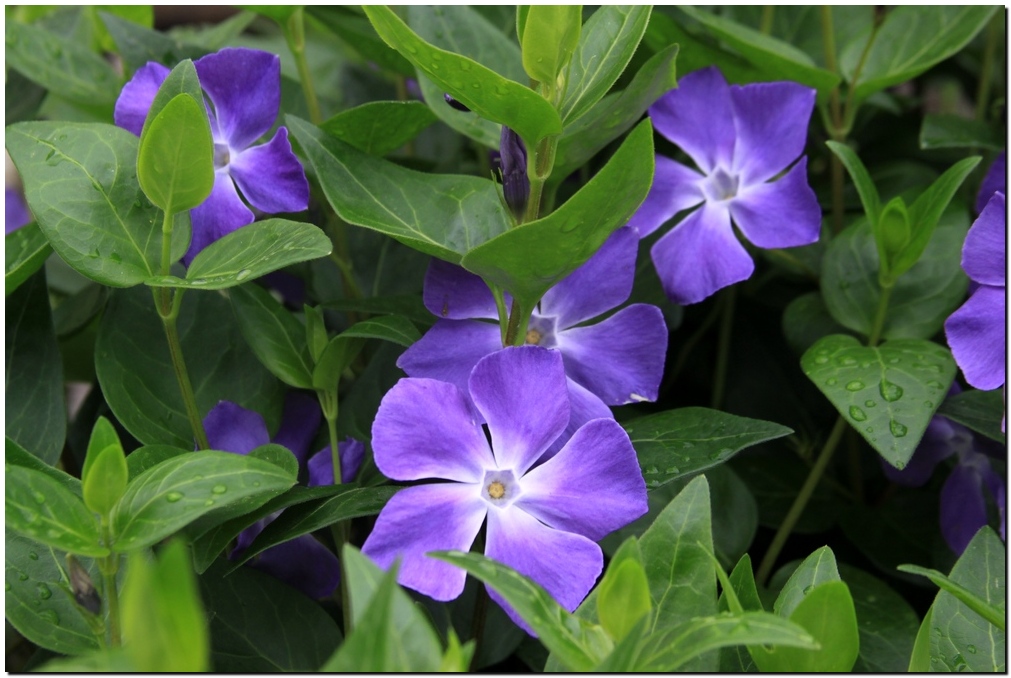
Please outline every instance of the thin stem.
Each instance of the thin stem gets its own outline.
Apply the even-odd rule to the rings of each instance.
[[[282,26],[289,48],[294,57],[309,111],[310,119],[314,125],[319,125],[322,121],[322,116],[305,53],[305,41],[304,8],[300,7],[291,15],[286,25]]]
[[[334,484],[341,484],[343,480],[336,423],[338,412],[338,398],[336,389],[325,391],[318,391],[317,394],[327,423],[328,437],[330,444]],[[348,573],[344,571],[340,581],[340,592],[345,638],[351,632],[353,621],[348,588]],[[330,525],[331,532],[338,557],[342,555],[344,545],[350,541],[350,523],[347,519]]]
[[[846,428],[846,422],[843,416],[839,416],[820,455],[816,461],[795,500],[775,535],[771,544],[764,556],[756,575],[757,582],[762,586],[766,583],[773,567],[785,543],[802,514],[821,478]]]
[[[106,606],[108,622],[108,643],[110,647],[117,647],[121,645],[121,614],[116,581],[116,577],[119,567],[120,557],[119,553],[112,553],[108,556],[100,559],[98,563],[103,579],[104,598]],[[103,517],[102,522],[103,543],[108,547],[112,544],[111,531]]]
[[[166,276],[170,274],[171,266],[171,243],[174,225],[174,216],[168,209],[164,213],[162,231],[161,266],[161,273]]]
[[[869,336],[868,345],[872,347],[878,344],[881,337],[886,319],[888,306],[892,290],[892,286],[883,286],[871,332]]]
[[[764,5],[762,11],[760,27],[760,33],[767,35],[771,33],[775,11],[775,5]]]
[[[834,233],[838,233],[843,229],[844,215],[844,186],[845,179],[844,168],[840,159],[833,154],[830,159],[831,173],[832,201],[832,224]],[[834,29],[831,6],[823,6],[821,14],[822,33],[826,65],[829,71],[838,73]],[[843,129],[843,112],[840,99],[839,84],[831,90],[829,101],[829,120],[828,131],[833,140],[840,142],[845,141],[846,133]]]
[[[729,353],[737,291],[735,286],[731,286],[724,295],[721,321],[718,338],[718,350],[716,367],[714,375],[714,385],[711,406],[715,409],[720,409],[723,403],[726,383],[726,377],[729,358]]]
[[[209,449],[207,437],[197,408],[194,394],[184,359],[176,323],[182,294],[181,290],[174,293],[168,288],[153,288],[153,294],[155,303],[162,321],[173,367],[183,401],[199,450]]]
[[[495,300],[499,320],[501,340],[503,347],[510,345],[506,341],[509,323],[509,314],[506,308],[503,290],[497,285],[493,284],[489,286]]]
[[[526,223],[537,219],[539,214],[541,199],[545,182],[543,179],[532,177],[530,181],[531,188],[526,210],[522,223]]]
[[[987,27],[982,65],[980,72],[975,111],[976,120],[983,121],[986,117],[987,104],[989,100],[995,55],[999,34],[999,29],[1004,19],[999,12],[992,18]]]
[[[471,638],[475,640],[475,646],[469,669],[470,673],[476,671],[478,659],[480,654],[486,623],[489,598],[485,585],[478,584],[477,598],[474,607],[471,628]]]
[[[343,481],[341,462],[338,449],[338,440],[336,426],[336,404],[334,404],[332,417],[328,411],[326,416],[332,459],[334,478],[334,484],[341,484]],[[332,402],[336,403],[336,393],[331,392],[328,395]]]
[[[844,110],[842,129],[842,135],[843,139],[847,136],[852,127],[858,106],[856,99],[857,85],[868,56],[875,41],[881,24],[883,20],[883,15],[875,13],[875,21],[871,33],[860,57],[848,89]]]
[[[520,346],[524,344],[526,340],[527,329],[532,310],[522,308],[517,300],[514,298],[512,304],[506,334],[504,346]]]

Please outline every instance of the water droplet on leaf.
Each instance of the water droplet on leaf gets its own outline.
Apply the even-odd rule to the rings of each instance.
[[[908,432],[908,428],[904,425],[897,421],[894,420],[890,422],[889,428],[892,434],[896,437],[904,437]]]
[[[887,380],[882,379],[879,385],[879,391],[884,399],[890,402],[894,402],[898,400],[902,397],[904,392],[902,387]]]
[[[227,486],[220,484],[214,486],[211,490],[213,494],[219,494],[217,495],[224,494],[227,490]]]
[[[849,409],[849,414],[852,419],[856,421],[865,421],[867,417],[866,413],[860,408],[852,405]]]
[[[179,492],[173,491],[166,494],[166,500],[170,503],[174,503],[180,501],[184,495]]]
[[[846,384],[845,389],[852,392],[860,390],[865,388],[865,384],[857,379]]]
[[[253,272],[248,269],[243,269],[236,273],[235,279],[241,281],[247,279]]]
[[[43,600],[49,600],[52,596],[52,592],[48,586],[43,583],[37,584],[37,590],[39,597]]]

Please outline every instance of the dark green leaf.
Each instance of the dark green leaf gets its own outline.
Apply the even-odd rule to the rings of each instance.
[[[991,624],[1002,630],[1006,630],[1005,613],[1003,607],[992,605],[978,596],[973,592],[955,582],[936,570],[907,564],[898,566],[900,571],[923,576],[928,579],[944,591],[950,594],[973,612],[982,617]]]
[[[790,618],[794,611],[808,593],[816,587],[826,582],[841,581],[834,554],[831,549],[826,546],[817,550],[805,559],[793,572],[780,592],[774,604],[774,612],[783,618]]]
[[[809,474],[809,468],[798,460],[794,461],[796,453],[794,446],[784,440],[783,444],[773,444],[761,454],[741,455],[733,459],[728,465],[734,470],[752,493],[758,508],[758,521],[760,525],[775,530],[783,521]],[[802,516],[798,520],[793,532],[801,534],[816,534],[830,529],[837,521],[844,505],[833,486],[823,480],[816,488]]]
[[[378,315],[390,314],[404,316],[416,325],[429,326],[435,322],[436,318],[425,306],[421,295],[399,295],[384,297],[368,297],[357,299],[339,299],[323,302],[326,307],[341,311],[352,311]]]
[[[783,333],[792,350],[798,355],[802,354],[819,339],[830,334],[841,334],[849,332],[832,317],[827,308],[820,292],[814,291],[795,297],[787,306],[783,313]]]
[[[749,555],[745,553],[740,559],[728,577],[728,582],[744,611],[764,611],[763,605],[759,596]],[[720,653],[720,671],[740,673],[756,671],[755,664],[746,647],[727,647]],[[730,602],[725,585],[724,590],[721,594],[719,600],[719,608],[722,613],[730,610]]]
[[[74,657],[53,659],[38,667],[31,669],[35,672],[48,672],[64,674],[95,673],[135,673],[139,671],[123,648],[115,650],[102,649]]]
[[[654,52],[659,52],[673,45],[679,45],[682,51],[679,55],[679,70],[686,74],[713,65],[717,65],[729,83],[742,84],[763,80],[763,74],[743,58],[717,45],[715,40],[703,40],[709,35],[696,35],[685,30],[682,23],[661,12],[655,12],[651,17],[643,42]]]
[[[83,123],[25,122],[7,128],[6,145],[24,182],[26,198],[41,229],[57,253],[72,267],[83,275],[105,285],[122,288],[135,285],[156,274],[160,266],[162,213],[143,196],[136,179],[137,138],[127,131],[110,125]],[[189,239],[188,219],[181,215],[177,219],[172,242],[173,261],[182,256]]]
[[[403,316],[393,315],[386,315],[360,321],[343,332],[339,336],[347,338],[362,338],[367,339],[371,338],[384,340],[408,347],[422,337],[412,322]]]
[[[101,542],[97,521],[78,496],[74,495],[57,480],[44,473],[20,466],[7,466],[5,478],[5,516],[7,528],[47,545],[76,554],[99,557],[106,556],[110,552]]]
[[[311,388],[311,376],[312,368],[305,340],[305,329],[298,319],[293,315],[265,289],[257,285],[242,285],[231,289],[229,297],[243,335],[261,363],[283,382],[296,388]]]
[[[169,444],[186,449],[193,448],[193,435],[172,366],[167,342],[148,289],[139,287],[113,293],[100,323],[95,349],[96,372],[104,395],[117,418],[140,442],[150,444]],[[281,413],[281,385],[260,365],[244,341],[228,302],[218,294],[191,294],[183,301],[178,322],[183,354],[192,379],[198,412],[207,413],[221,400],[228,400],[266,415],[269,427]]]
[[[364,61],[374,63],[383,68],[405,77],[416,77],[414,66],[395,50],[389,47],[377,34],[367,19],[345,7],[333,6],[310,5],[305,8],[309,15],[319,20],[321,24],[331,31],[360,54]]]
[[[318,390],[333,391],[337,389],[341,375],[351,364],[358,355],[364,346],[365,340],[341,336],[336,336],[329,341],[320,355],[312,371],[312,387]]]
[[[36,119],[39,109],[47,94],[47,90],[14,70],[8,70],[5,85],[5,120],[7,124],[29,120]]]
[[[187,94],[179,94],[170,100],[160,112],[146,123],[139,147],[137,171],[138,181],[151,202],[169,214],[191,209],[201,204],[210,193],[214,183],[213,145],[206,111],[202,104]]]
[[[982,148],[1000,150],[1005,146],[987,123],[953,114],[932,113],[925,115],[920,131],[919,141],[921,149],[930,150],[944,148],[964,148],[976,150]]]
[[[129,72],[137,71],[151,60],[168,66],[187,58],[195,59],[206,54],[208,50],[182,44],[165,33],[149,29],[109,13],[100,11],[99,16],[116,45],[126,67]]]
[[[671,410],[628,421],[624,426],[635,448],[649,488],[655,488],[677,479],[721,464],[745,448],[791,434],[792,430],[774,423],[748,419],[713,410],[692,407]]]
[[[382,156],[396,150],[415,138],[417,134],[437,120],[436,116],[428,106],[421,102],[380,101],[367,103],[339,113],[321,124],[321,129],[362,151],[377,156]]]
[[[5,441],[5,455],[4,460],[5,464],[24,467],[44,474],[55,480],[73,494],[80,497],[82,494],[81,481],[61,470],[47,464],[28,452],[14,441],[6,436]]]
[[[829,399],[840,413],[883,458],[896,468],[904,468],[918,445],[929,422],[954,378],[957,368],[948,349],[925,340],[893,340],[877,347],[865,347],[849,335],[830,335],[816,342],[802,357],[801,364],[806,375]]]
[[[7,234],[5,240],[5,296],[8,296],[41,267],[52,251],[47,239],[37,225],[33,222]]]
[[[524,69],[531,79],[543,83],[548,83],[553,92],[559,74],[569,62],[579,42],[582,19],[582,7],[578,5],[530,5],[524,18],[520,40]]]
[[[175,457],[153,467],[132,480],[112,516],[111,523],[117,551],[131,551],[140,549],[160,541],[206,513],[251,497],[264,502],[288,489],[295,483],[295,479],[273,464],[248,456],[216,451],[201,451]]]
[[[865,166],[855,152],[845,144],[833,141],[827,141],[826,144],[839,159],[845,167],[859,194],[868,221],[873,224],[877,222],[881,208],[879,194]]]
[[[916,635],[915,643],[910,657],[907,671],[910,673],[926,673],[930,671],[930,641],[933,606],[927,610],[927,611]]]
[[[188,454],[193,449],[185,449],[168,445],[155,444],[140,447],[132,452],[127,456],[128,477],[131,481],[147,470],[171,458]]]
[[[1001,430],[1004,414],[1004,396],[1000,388],[990,391],[971,390],[947,397],[938,409],[937,414],[942,415],[1002,444],[1006,443],[1005,433]]]
[[[918,616],[906,600],[882,581],[856,568],[841,564],[839,568],[841,576],[850,588],[859,624],[859,658],[853,668],[854,672],[900,673],[907,668],[919,624]]]

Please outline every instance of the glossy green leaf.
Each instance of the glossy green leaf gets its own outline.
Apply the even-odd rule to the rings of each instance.
[[[332,249],[332,243],[321,229],[311,224],[276,218],[271,218],[244,226],[215,241],[198,253],[189,266],[185,280],[172,276],[156,276],[143,281],[152,287],[169,287],[213,290],[229,288],[257,278],[291,264],[327,256]]]
[[[147,200],[137,183],[136,170],[138,139],[131,133],[111,125],[84,123],[27,122],[7,127],[6,142],[7,148],[24,182],[26,198],[39,226],[54,249],[71,267],[92,280],[113,287],[126,287],[138,284],[157,273],[160,266],[162,213]],[[181,257],[189,241],[188,216],[176,216],[172,245],[173,262]]]
[[[274,577],[247,567],[225,575],[224,563],[220,561],[199,577],[200,588],[209,619],[211,639],[211,662],[215,671],[236,673],[287,672],[310,672],[318,670],[342,638],[336,623],[317,603],[297,593]]]
[[[140,146],[144,145],[152,123],[160,114],[178,95],[185,94],[190,96],[197,102],[204,101],[204,95],[195,66],[192,60],[184,59],[174,66],[158,88],[146,115],[140,136]]]
[[[470,250],[461,262],[466,269],[509,292],[526,308],[532,308],[546,291],[592,256],[616,228],[625,224],[645,198],[651,184],[654,161],[651,124],[645,120],[630,134],[604,167],[571,198],[548,216],[512,229]]]
[[[33,672],[66,674],[85,673],[134,673],[138,671],[126,651],[121,648],[116,650],[103,649],[72,657],[52,659],[37,668],[33,668]]]
[[[82,500],[64,487],[61,483],[45,474],[25,467],[7,466],[5,477],[5,516],[7,528],[46,545],[76,554],[99,557],[107,555],[109,551],[101,542],[97,520],[85,506]]]
[[[86,620],[84,614],[74,601],[66,571],[65,553],[22,536],[8,528],[5,535],[5,615],[7,622],[29,641],[54,652],[71,655],[84,653],[99,648],[100,640]],[[96,568],[89,560],[88,565],[93,580],[100,578]]]
[[[834,554],[831,549],[826,546],[815,551],[803,561],[791,575],[777,597],[773,610],[778,615],[785,618],[789,618],[811,590],[827,582],[841,581]]]
[[[5,240],[5,296],[9,296],[15,290],[42,266],[52,251],[47,239],[37,225],[33,222],[7,234]]]
[[[659,52],[673,45],[679,45],[682,51],[679,55],[679,67],[682,73],[689,73],[716,64],[729,82],[743,84],[762,80],[765,76],[754,66],[740,56],[721,47],[703,29],[699,34],[688,32],[681,21],[661,12],[657,12],[652,15],[642,43],[655,52]]]
[[[859,656],[853,668],[853,672],[903,672],[907,667],[919,626],[918,615],[902,596],[879,579],[853,567],[842,564],[838,567],[843,580],[849,586],[859,624]]]
[[[318,390],[332,390],[336,389],[342,374],[351,364],[358,355],[364,346],[364,340],[350,337],[338,336],[330,340],[320,355],[312,373],[312,386]]]
[[[115,541],[113,548],[118,551],[134,551],[158,542],[208,512],[249,498],[264,502],[288,489],[295,483],[295,479],[273,464],[248,456],[215,451],[201,451],[170,459],[148,470],[132,480],[112,515],[111,524]]]
[[[79,497],[82,495],[81,481],[61,470],[47,464],[27,451],[9,437],[5,437],[5,450],[4,463],[6,464],[24,467],[48,476],[56,481],[73,494]]]
[[[139,183],[151,202],[171,215],[201,205],[210,193],[214,183],[213,146],[207,114],[203,106],[186,93],[175,96],[145,127],[139,148],[137,174]]]
[[[88,443],[84,463],[81,469],[82,482],[87,480],[91,469],[97,458],[107,447],[114,446],[121,447],[120,439],[112,423],[105,416],[99,416],[95,422]]]
[[[639,121],[648,108],[662,95],[676,86],[676,73],[675,64],[678,54],[678,45],[673,45],[660,51],[643,64],[627,87],[620,92],[608,94],[579,119],[566,127],[558,142],[552,176],[552,182],[561,182],[570,174],[585,164],[612,141],[623,134]]]
[[[990,391],[969,390],[958,394],[947,396],[936,413],[942,415],[1002,444],[1006,441],[1005,433],[1000,429],[1004,418],[1004,398],[1001,388]]]
[[[95,349],[95,368],[105,397],[117,419],[140,442],[148,444],[169,444],[186,449],[193,449],[193,435],[175,376],[163,328],[153,305],[149,288],[139,288],[114,292],[100,322]],[[269,426],[277,426],[283,395],[280,383],[260,365],[244,340],[227,300],[217,294],[189,294],[182,304],[178,324],[183,353],[193,384],[198,412],[207,413],[221,400],[228,400],[263,414]]]
[[[893,285],[882,336],[889,339],[911,338],[924,339],[931,337],[941,329],[944,321],[964,300],[968,281],[960,265],[962,244],[969,225],[967,215],[961,208],[953,208],[936,228],[921,258]],[[862,220],[847,228],[829,243],[823,259],[821,292],[830,313],[842,325],[866,336],[870,334],[881,293],[878,277],[879,262],[875,242],[868,222]]]
[[[633,559],[627,559],[617,565],[609,568],[599,585],[597,600],[597,613],[605,630],[616,642],[621,641],[652,608],[648,583],[641,563]]]
[[[6,325],[5,434],[46,464],[55,464],[63,450],[67,418],[64,401],[62,368],[51,316],[45,274],[40,271],[7,298],[6,313]]]
[[[1003,606],[999,607],[991,604],[963,586],[955,582],[936,570],[912,565],[900,565],[898,569],[904,572],[920,575],[927,578],[941,589],[955,597],[958,601],[991,624],[1002,630],[1006,630],[1005,612]]]
[[[827,141],[826,144],[829,148],[839,159],[847,171],[860,197],[868,221],[873,224],[877,222],[881,208],[879,194],[867,169],[856,153],[848,146],[842,143],[834,141]]]
[[[474,177],[426,174],[409,170],[361,152],[299,119],[288,115],[287,122],[290,130],[302,148],[320,180],[325,194],[339,216],[347,222],[382,232],[417,250],[457,264],[468,251],[506,231],[511,223],[500,200],[496,187],[491,181]]]
[[[730,599],[726,592],[731,588],[737,600],[743,611],[752,612],[762,612],[764,608],[757,589],[750,557],[746,552],[737,563],[727,579],[728,587],[721,579],[721,583],[724,587],[719,599],[719,608],[721,612],[731,611]],[[752,659],[746,647],[737,646],[722,649],[720,656],[720,672],[752,672],[756,670]],[[733,614],[740,614],[735,609]]]
[[[802,356],[801,365],[806,375],[833,404],[840,413],[883,458],[896,468],[904,468],[918,445],[928,424],[954,378],[957,368],[948,349],[925,340],[893,340],[876,347],[865,347],[849,335],[831,335],[818,341]]]
[[[568,125],[577,120],[603,98],[620,76],[632,58],[650,20],[651,6],[616,6],[606,5],[597,8],[582,29],[577,46],[565,74],[566,88],[558,109],[564,125]]]
[[[122,447],[116,444],[107,446],[96,455],[90,466],[90,472],[82,483],[83,497],[86,506],[94,512],[103,515],[109,514],[116,503],[122,496],[127,486],[128,471]]]
[[[339,113],[321,124],[319,128],[364,152],[381,157],[398,149],[413,139],[423,130],[436,121],[437,117],[427,105],[421,102],[380,101],[366,103]]]
[[[143,446],[131,452],[127,457],[128,476],[131,481],[147,470],[174,457],[190,453],[193,449],[186,449],[168,445],[156,444]]]
[[[183,44],[166,33],[150,29],[105,11],[98,11],[99,16],[117,48],[117,52],[122,59],[127,70],[133,72],[141,68],[150,61],[171,65],[188,58],[194,59],[204,55],[209,51],[198,47]]]
[[[416,77],[416,72],[411,63],[384,42],[378,35],[367,19],[359,13],[354,13],[350,8],[339,6],[307,5],[305,11],[347,44],[362,57],[364,61],[374,63],[384,69],[405,77]]]
[[[826,69],[818,67],[808,55],[790,44],[730,20],[693,7],[680,7],[681,11],[701,23],[711,32],[736,50],[752,64],[771,79],[791,80],[816,89],[821,97],[826,96],[840,81],[839,76]]]
[[[963,148],[975,150],[983,148],[999,150],[1005,146],[991,126],[986,123],[954,114],[932,113],[924,116],[919,137],[920,148],[926,150],[949,148]]]
[[[283,382],[296,388],[310,388],[312,368],[308,348],[305,342],[305,329],[296,317],[292,314],[265,289],[257,285],[241,285],[230,289],[229,298],[245,340],[263,365]]]
[[[520,40],[524,69],[532,80],[550,84],[553,90],[559,74],[569,62],[579,42],[582,20],[582,7],[578,5],[537,5],[530,6],[524,19]]]
[[[907,672],[912,673],[925,673],[930,671],[930,642],[933,607],[932,605],[927,611],[916,635],[915,643],[910,657]]]
[[[366,6],[364,10],[378,33],[388,44],[396,49],[416,67],[455,98],[481,117],[508,126],[514,130],[531,146],[545,136],[561,133],[561,120],[551,104],[523,85],[505,78],[473,60],[435,47],[424,41],[388,8],[380,6]]]
[[[320,359],[329,342],[329,339],[322,308],[318,306],[314,307],[305,304],[303,305],[306,321],[304,334],[306,344],[308,345],[313,364],[317,363]]]
[[[11,20],[6,23],[6,66],[16,69],[26,77],[65,99],[84,104],[110,105],[114,103],[119,92],[120,83],[109,64],[86,46],[66,39],[37,25]]]
[[[931,667],[934,671],[941,670],[953,672],[964,671],[1001,673],[1006,670],[1006,634],[988,622],[949,592],[943,590],[938,593],[933,606],[933,628],[930,634]],[[1004,545],[996,533],[984,526],[973,538],[951,571],[949,579],[981,599],[989,606],[1003,609],[1006,599],[1006,558]]]
[[[844,49],[840,57],[840,67],[847,81],[852,83],[858,67],[862,63],[854,93],[856,103],[873,93],[911,79],[962,49],[986,24],[995,11],[994,7],[974,6],[897,6],[888,13],[878,29],[871,49],[864,55],[865,39],[856,39]],[[915,40],[910,36],[923,36]]]
[[[146,554],[136,553],[129,557],[127,575],[122,594],[122,615],[124,647],[139,672],[200,672],[209,670],[209,641],[207,623],[185,544],[182,540],[175,539],[162,548],[154,561],[148,561]]]
[[[421,338],[421,334],[410,320],[402,316],[396,315],[384,315],[361,321],[342,332],[339,336],[347,338],[379,339],[389,341],[405,347],[409,347]]]
[[[881,211],[878,220],[874,225],[875,240],[878,248],[879,260],[881,267],[881,275],[888,277],[896,277],[901,274],[896,268],[897,258],[909,242],[911,233],[910,218],[904,202],[900,197],[896,197],[887,203]]]
[[[792,433],[792,429],[773,423],[749,419],[709,409],[692,407],[672,410],[630,420],[623,425],[635,448],[648,488],[656,488],[682,477],[708,469],[723,463],[745,448]]]

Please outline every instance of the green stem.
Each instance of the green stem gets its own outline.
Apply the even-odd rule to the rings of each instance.
[[[1004,18],[1002,14],[998,13],[992,18],[987,27],[984,51],[977,92],[975,116],[977,121],[984,121],[986,117],[986,109],[990,94],[993,67],[1000,28],[1003,24]]]
[[[196,404],[195,397],[185,363],[176,323],[182,291],[178,291],[174,294],[167,288],[154,288],[153,293],[163,325],[174,370],[184,404],[197,445],[200,450],[209,449],[209,443]]]
[[[174,216],[169,210],[165,210],[163,218],[161,258],[161,271],[162,275],[166,276],[170,275],[171,269],[171,243],[174,225]]]
[[[305,54],[305,41],[304,8],[300,6],[291,16],[286,25],[282,27],[290,50],[294,57],[309,111],[310,119],[314,125],[319,125],[322,121],[322,115]]]
[[[499,320],[501,340],[503,347],[508,346],[506,339],[508,334],[509,318],[508,310],[506,308],[503,290],[497,285],[491,284],[489,286],[495,300]]]
[[[117,552],[97,561],[103,577],[103,590],[108,620],[108,646],[118,648],[121,644],[121,611],[119,602],[116,578],[119,567],[120,556]],[[103,517],[102,523],[103,541],[108,546],[112,544],[111,532]]]
[[[721,321],[718,338],[718,347],[717,362],[714,377],[714,385],[711,405],[713,409],[720,409],[723,403],[726,383],[726,377],[729,359],[729,352],[736,298],[736,286],[731,286],[724,295]]]
[[[318,397],[327,423],[328,437],[330,443],[334,485],[342,483],[342,472],[336,423],[338,412],[338,398],[336,389],[326,391],[318,391]],[[345,638],[351,631],[353,621],[348,586],[348,573],[345,569],[341,578],[340,585],[341,604],[344,624],[344,632]],[[344,520],[331,525],[331,532],[338,557],[342,555],[344,545],[350,541],[350,521]]]
[[[518,301],[514,298],[511,308],[504,345],[507,346],[520,346],[524,344],[526,340],[527,329],[532,309],[525,309],[521,307]]]
[[[771,33],[775,11],[775,5],[764,5],[762,11],[760,29],[760,33],[767,35]]]
[[[776,533],[768,550],[765,554],[756,574],[756,580],[761,586],[766,583],[773,567],[785,543],[802,514],[826,468],[847,426],[844,418],[839,416],[820,455],[816,461],[796,498]]]
[[[834,233],[839,233],[843,227],[845,209],[843,198],[845,177],[844,168],[840,159],[833,154],[830,159],[832,196],[832,224]],[[831,6],[822,6],[821,22],[824,51],[827,69],[834,73],[838,73],[833,19]],[[834,141],[841,142],[845,140],[846,134],[843,130],[843,114],[838,84],[831,91],[829,100],[830,124],[827,131]]]
[[[867,42],[862,52],[848,89],[844,110],[843,121],[841,132],[843,140],[847,136],[853,125],[858,107],[855,94],[860,77],[868,56],[875,41],[883,18],[882,14],[875,13],[875,22]]]
[[[888,306],[892,290],[892,286],[884,286],[882,289],[871,333],[869,337],[868,345],[872,347],[878,344],[881,337],[886,319]]]

